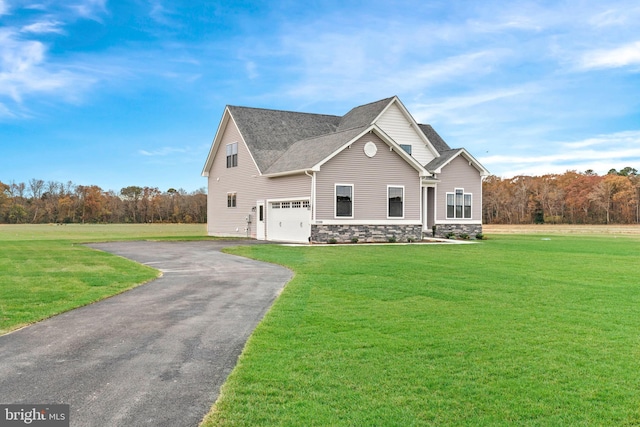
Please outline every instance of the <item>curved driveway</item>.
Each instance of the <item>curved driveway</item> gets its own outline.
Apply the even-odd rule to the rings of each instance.
[[[197,426],[217,397],[221,386],[232,369],[248,337],[292,275],[288,269],[221,253],[224,242],[203,241],[199,242],[121,242],[94,244],[88,246],[129,258],[161,270],[163,277],[124,293],[51,318],[0,338],[0,403],[70,404],[71,426]]]

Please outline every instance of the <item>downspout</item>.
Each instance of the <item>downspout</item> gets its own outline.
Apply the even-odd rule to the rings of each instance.
[[[312,216],[311,215],[311,220],[314,224],[316,219],[315,216],[315,184],[315,171],[313,174],[309,174],[309,171],[305,170],[305,175],[309,176],[311,179],[311,192],[310,196],[311,200],[310,200]]]

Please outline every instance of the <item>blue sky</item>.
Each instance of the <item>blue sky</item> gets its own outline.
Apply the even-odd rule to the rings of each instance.
[[[495,1],[376,1],[310,1],[283,0],[275,2],[230,1],[98,0],[0,0],[0,182],[28,182],[31,178],[96,186],[117,191],[128,185],[195,190],[207,185],[200,173],[226,104],[342,115],[353,107],[397,94],[419,123],[430,123],[452,147],[465,147],[493,173],[501,177],[592,169],[599,173],[628,166],[640,169],[640,5],[637,0]]]

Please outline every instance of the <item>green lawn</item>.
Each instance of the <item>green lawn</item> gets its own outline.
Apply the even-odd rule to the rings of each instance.
[[[297,273],[252,336],[204,425],[361,426],[459,425],[472,426],[619,426],[640,424],[640,239],[636,237],[497,235],[475,245],[448,245],[285,247],[266,245],[234,248],[233,253],[289,266]]]
[[[125,259],[88,248],[79,243],[85,242],[115,240],[172,239],[203,239],[206,232],[203,225],[146,224],[142,225],[76,225],[63,226],[47,225],[0,225],[0,334],[51,316],[116,294],[157,277],[158,271]]]

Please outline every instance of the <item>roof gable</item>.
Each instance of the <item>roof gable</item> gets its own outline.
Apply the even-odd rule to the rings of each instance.
[[[400,100],[395,96],[356,107],[343,116],[304,113],[235,106],[227,106],[220,123],[202,174],[207,177],[211,167],[223,134],[229,123],[234,123],[256,166],[261,174],[278,175],[316,169],[351,143],[365,131],[375,131],[392,149],[397,148],[401,156],[424,175],[438,172],[462,151],[481,173],[488,172],[464,149],[452,150],[430,125],[417,124]],[[416,143],[420,140],[436,157],[432,160],[425,159],[421,162],[404,152],[399,145],[408,137]],[[399,133],[393,129],[406,127]],[[410,135],[405,135],[409,128],[413,129]]]
[[[469,163],[469,165],[474,167],[479,171],[481,176],[489,176],[489,171],[482,166],[474,157],[463,148],[459,148],[457,149],[451,149],[442,152],[440,157],[436,158],[424,167],[430,172],[436,174],[441,173],[443,168],[456,158],[460,156],[464,157]]]

